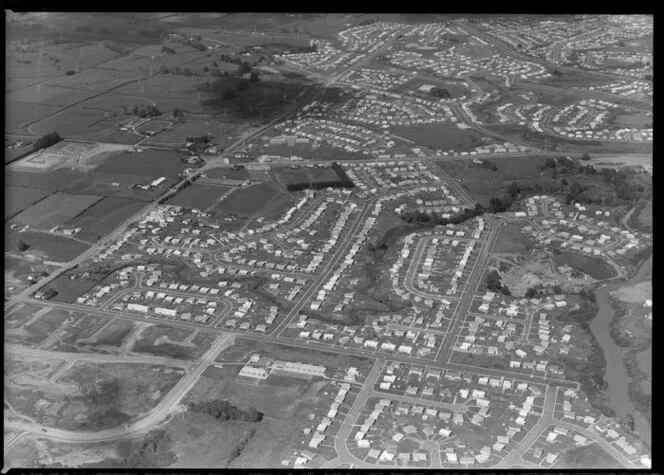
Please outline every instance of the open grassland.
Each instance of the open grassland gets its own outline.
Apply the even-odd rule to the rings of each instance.
[[[223,115],[217,119],[200,119],[192,117],[188,117],[183,123],[177,122],[167,130],[147,139],[144,143],[148,145],[177,146],[183,145],[188,137],[205,135],[209,134],[211,138],[211,142],[223,148],[237,139],[241,129],[241,124],[231,122],[223,120]]]
[[[474,167],[465,160],[447,161],[441,161],[435,162],[439,167],[457,181],[468,191],[472,198],[486,206],[491,197],[498,197],[503,195],[507,185],[513,181],[538,179],[544,175],[538,168],[544,163],[544,159],[540,157],[509,157],[494,161],[498,167],[496,171],[481,167]]]
[[[581,469],[585,468],[594,469],[612,469],[622,468],[622,465],[616,460],[600,446],[597,443],[593,442],[587,445],[566,450],[558,460],[552,467],[554,469]]]
[[[110,156],[97,168],[96,172],[101,173],[129,175],[137,177],[131,183],[137,183],[141,180],[153,180],[162,176],[170,178],[177,178],[178,174],[186,167],[180,161],[180,155],[174,152],[159,150],[147,150],[141,153],[120,152]]]
[[[472,149],[483,144],[482,135],[478,132],[472,129],[463,129],[451,124],[427,124],[425,125],[403,126],[391,128],[393,135],[412,141],[419,145],[446,150],[453,149],[456,151],[464,151]]]
[[[285,207],[290,203],[291,199],[288,194],[278,191],[274,184],[266,183],[261,183],[234,191],[231,195],[222,202],[217,211],[217,215],[231,213],[242,216],[260,215],[268,218],[278,216]]]
[[[304,167],[292,168],[282,167],[273,169],[272,172],[276,182],[285,185],[296,183],[302,183],[307,182],[314,183],[328,181],[335,181],[340,179],[339,175],[330,167],[318,168],[312,168]]]
[[[195,184],[185,188],[179,192],[172,198],[168,200],[166,204],[198,209],[203,211],[215,206],[222,196],[234,188],[222,185],[210,185],[193,183]]]
[[[25,102],[8,102],[6,105],[6,116],[5,133],[16,133],[29,124],[44,118],[57,112],[62,108],[40,104],[33,104]],[[55,126],[43,133],[49,133],[55,131]]]
[[[250,178],[249,172],[245,167],[237,169],[225,167],[223,168],[215,168],[205,171],[205,175],[211,178],[221,178],[235,180],[246,180]]]
[[[520,231],[526,224],[522,222],[512,222],[510,223],[504,223],[500,228],[498,238],[493,248],[493,253],[505,253],[521,255],[525,255],[530,250],[534,248],[535,242],[530,236]]]

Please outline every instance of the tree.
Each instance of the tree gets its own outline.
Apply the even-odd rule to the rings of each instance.
[[[62,137],[55,131],[45,135],[41,137],[35,142],[33,146],[33,150],[37,150],[49,147],[62,140]]]
[[[525,294],[525,297],[530,299],[535,297],[537,293],[535,289],[533,287],[529,287],[531,288],[528,288]]]
[[[239,63],[237,73],[239,75],[243,75],[250,72],[251,71],[251,67],[249,63],[244,61]]]
[[[19,252],[23,252],[27,250],[30,246],[22,240],[20,238],[17,245]]]
[[[554,158],[550,157],[549,157],[545,160],[544,164],[546,168],[555,168],[556,166],[556,161]]]
[[[237,96],[236,92],[233,88],[229,87],[226,87],[222,92],[222,99],[228,100],[233,99]]]
[[[512,199],[516,198],[520,192],[520,188],[516,182],[512,182],[507,188],[507,192]]]
[[[505,211],[507,207],[506,205],[500,198],[496,197],[492,197],[489,202],[489,206],[488,209],[489,213],[494,213],[503,212]]]
[[[590,155],[586,152],[584,153],[583,154],[581,158],[582,160],[586,161],[590,160]]]
[[[570,188],[570,193],[575,196],[580,195],[584,190],[583,186],[578,183],[579,182],[573,182]]]
[[[252,71],[250,74],[250,78],[248,79],[252,82],[257,82],[259,79],[259,74],[257,71]]]

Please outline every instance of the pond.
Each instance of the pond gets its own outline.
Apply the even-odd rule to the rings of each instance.
[[[567,254],[559,254],[554,256],[555,263],[559,266],[566,265],[586,274],[597,280],[604,280],[615,276],[614,274],[609,266],[601,261],[600,260],[577,254],[565,253]]]

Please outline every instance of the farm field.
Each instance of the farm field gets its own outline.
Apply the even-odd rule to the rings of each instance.
[[[6,116],[7,120],[5,126],[5,133],[16,133],[20,131],[29,124],[61,111],[61,107],[50,106],[42,104],[33,104],[25,102],[7,102],[6,109]],[[44,133],[49,133],[56,130],[54,127],[45,131]]]
[[[47,229],[64,224],[68,220],[76,216],[100,200],[103,197],[92,195],[71,195],[63,193],[56,193],[51,195],[15,216],[14,221],[43,229]]]
[[[195,183],[190,186],[180,191],[172,198],[168,200],[166,204],[198,209],[203,211],[209,208],[214,207],[218,200],[228,192],[235,188],[221,185],[213,185],[197,184]]]
[[[27,187],[5,186],[5,220],[10,218],[29,207],[29,206],[46,197],[51,193],[47,191],[36,188]]]
[[[107,174],[120,174],[137,177],[131,183],[136,183],[139,179],[153,180],[162,176],[170,178],[177,178],[178,175],[186,166],[180,162],[180,155],[176,152],[157,150],[147,150],[141,153],[134,153],[120,152],[110,156],[96,169],[96,173]]]
[[[25,252],[31,255],[39,254],[43,254],[46,259],[57,262],[68,262],[87,250],[90,246],[90,243],[72,239],[66,236],[46,232],[32,231],[27,231],[20,233],[11,232],[5,234],[5,250],[9,250],[16,251],[19,239],[31,247]]]
[[[213,168],[204,172],[205,175],[212,178],[218,178],[236,180],[246,180],[250,178],[249,171],[244,167],[236,169],[232,168],[225,167],[223,168]]]
[[[144,143],[146,145],[169,146],[179,146],[183,145],[188,137],[210,134],[211,138],[211,142],[223,148],[237,139],[240,132],[243,128],[241,124],[228,122],[224,121],[222,117],[214,120],[189,117],[182,123],[176,122],[167,130],[147,139]]]
[[[419,145],[447,150],[452,148],[456,151],[463,151],[470,150],[487,142],[482,141],[483,135],[472,129],[460,129],[456,125],[444,124],[404,126],[395,127],[391,129],[392,134],[412,141]]]
[[[143,202],[122,198],[108,197],[104,197],[81,214],[66,223],[69,227],[81,227],[82,229],[76,236],[88,240],[98,240],[121,224],[124,220],[131,216],[145,206]]]

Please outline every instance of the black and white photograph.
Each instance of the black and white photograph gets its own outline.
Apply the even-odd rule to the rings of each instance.
[[[4,473],[35,469],[269,470],[403,471],[535,471],[652,469],[653,70],[654,14],[380,13],[230,12],[147,12],[21,11],[19,3],[5,7]]]

